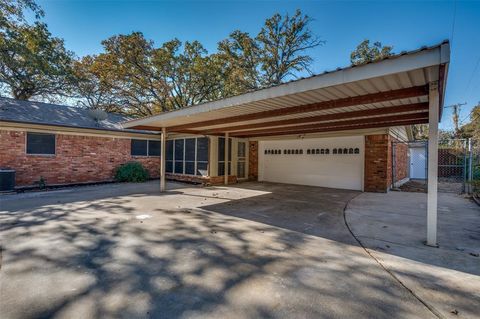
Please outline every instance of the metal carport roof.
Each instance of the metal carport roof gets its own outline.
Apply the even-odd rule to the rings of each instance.
[[[230,136],[243,137],[255,137],[326,132],[428,123],[428,83],[438,83],[440,99],[439,107],[442,108],[449,62],[449,43],[446,41],[437,45],[388,57],[380,61],[336,70],[236,96],[130,121],[123,123],[124,127],[149,130],[160,130],[165,127],[167,132],[218,135],[228,132]]]

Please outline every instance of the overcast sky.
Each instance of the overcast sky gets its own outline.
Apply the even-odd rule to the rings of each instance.
[[[298,8],[313,18],[312,31],[326,41],[325,45],[309,52],[314,58],[313,72],[317,73],[349,65],[349,53],[365,38],[394,46],[394,52],[413,50],[425,45],[433,45],[449,38],[452,42],[452,52],[445,105],[467,102],[462,108],[461,119],[467,118],[472,106],[480,102],[480,1],[427,1],[398,2],[390,1],[375,2],[357,1],[262,1],[258,2],[212,1],[171,1],[93,1],[47,0],[38,2],[46,12],[45,20],[54,35],[64,38],[68,49],[80,56],[102,52],[101,41],[115,34],[139,31],[158,45],[175,37],[181,40],[198,40],[212,53],[216,50],[217,42],[227,37],[230,32],[237,29],[256,35],[265,19],[276,13],[293,13]],[[441,127],[451,128],[451,108],[444,112]]]

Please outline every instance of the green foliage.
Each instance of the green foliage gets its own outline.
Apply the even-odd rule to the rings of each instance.
[[[40,176],[39,180],[35,182],[38,186],[41,189],[45,189],[47,185],[46,183],[46,179],[42,176]]]
[[[75,78],[75,89],[73,95],[73,97],[77,98],[77,104],[80,106],[93,109],[101,107],[104,111],[121,113],[121,110],[116,102],[116,97],[106,84],[101,80],[102,66],[96,59],[95,56],[86,56],[78,60],[74,61],[73,68],[73,75]]]
[[[26,22],[24,12],[28,11],[32,12],[36,19],[38,19],[44,16],[43,10],[32,0],[0,0],[0,28],[4,28],[6,25],[17,24],[23,24]]]
[[[231,33],[229,38],[220,42],[217,48],[227,63],[229,69],[227,73],[230,77],[229,81],[236,85],[240,85],[242,91],[279,84],[288,78],[295,78],[298,73],[305,71],[311,73],[309,67],[314,60],[304,52],[326,43],[315,36],[309,28],[311,18],[297,10],[293,16],[276,14],[266,20],[261,30],[255,38],[251,38],[249,34],[238,30]]]
[[[139,31],[126,35],[117,35],[103,41],[104,52],[96,56],[89,56],[77,61],[74,66],[78,83],[76,95],[81,105],[138,116],[145,116],[176,109],[242,93],[257,88],[278,84],[302,71],[307,71],[313,59],[304,52],[323,43],[314,36],[308,27],[311,19],[297,11],[293,17],[276,15],[266,21],[264,26],[256,37],[252,38],[246,33],[239,31],[233,32],[228,39],[221,41],[218,46],[218,53],[211,54],[197,41],[183,43],[176,38],[159,46],[148,40]]]
[[[8,90],[15,99],[29,100],[33,97],[39,97],[47,99],[54,96],[65,95],[73,79],[71,71],[71,65],[73,54],[65,49],[63,40],[52,36],[48,30],[45,24],[37,21],[32,25],[10,23],[0,29],[0,82],[4,90]]]
[[[472,109],[469,122],[460,127],[460,134],[465,138],[472,138],[477,141],[480,141],[480,104],[478,104]]]
[[[148,170],[144,168],[142,164],[138,162],[128,162],[118,167],[115,173],[115,180],[119,182],[144,182],[149,179],[149,175]]]
[[[350,58],[353,65],[357,65],[380,60],[391,55],[391,52],[393,48],[392,46],[382,46],[381,42],[375,42],[370,46],[370,40],[366,39],[361,42],[351,54]]]
[[[61,98],[69,98],[81,106],[136,116],[147,116],[238,94],[251,90],[278,84],[288,79],[294,78],[303,72],[309,73],[312,60],[307,51],[323,44],[312,32],[309,27],[311,19],[297,10],[293,16],[276,14],[269,18],[255,37],[240,31],[233,31],[228,38],[218,43],[218,53],[209,54],[199,41],[184,42],[174,39],[157,46],[140,32],[114,36],[102,41],[103,52],[97,55],[89,55],[76,60],[73,53],[67,50],[62,39],[52,36],[41,19],[44,13],[34,0],[0,0],[0,95],[8,94],[18,99],[54,100]],[[36,19],[30,25],[24,17],[24,11],[30,11]]]
[[[412,130],[413,134],[415,140],[427,140],[428,138],[428,124],[417,124],[412,126]]]

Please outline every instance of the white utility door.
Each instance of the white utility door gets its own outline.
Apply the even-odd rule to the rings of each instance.
[[[362,190],[363,186],[364,146],[364,136],[351,136],[347,137],[319,138],[265,141],[259,141],[259,180],[264,181],[345,189]]]
[[[426,152],[425,148],[411,148],[410,151],[410,178],[415,179],[425,179],[426,177]]]

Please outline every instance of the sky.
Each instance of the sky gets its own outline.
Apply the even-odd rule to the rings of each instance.
[[[79,56],[103,52],[101,41],[116,34],[127,34],[133,31],[140,31],[159,46],[164,42],[176,38],[185,41],[199,40],[210,53],[215,52],[219,41],[227,37],[233,31],[238,29],[256,35],[266,19],[276,13],[293,14],[297,8],[314,19],[309,28],[326,43],[308,52],[315,59],[311,70],[316,73],[350,65],[350,53],[364,38],[394,46],[394,53],[436,44],[446,39],[451,40],[451,57],[445,102],[446,107],[440,127],[444,129],[452,129],[450,104],[468,103],[461,108],[460,119],[468,119],[471,108],[480,101],[480,1],[285,1],[151,1],[45,0],[36,2],[44,9],[46,15],[44,19],[53,35],[64,39],[67,48]]]

